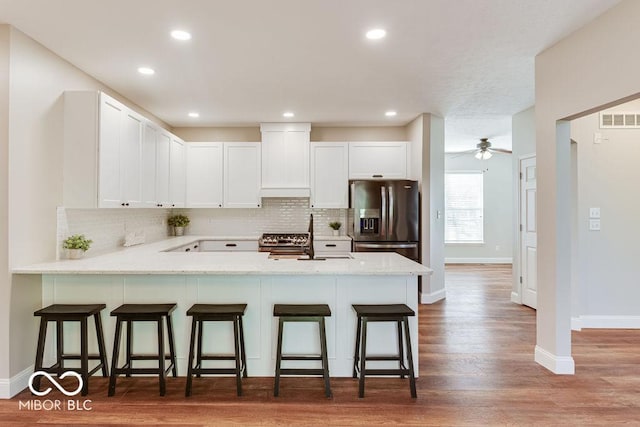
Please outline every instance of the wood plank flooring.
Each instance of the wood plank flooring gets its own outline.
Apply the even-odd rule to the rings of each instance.
[[[204,378],[194,380],[193,397],[184,398],[185,378],[168,378],[167,395],[159,398],[156,379],[138,377],[119,381],[115,398],[107,398],[107,380],[92,376],[90,384],[91,411],[31,411],[19,408],[19,402],[33,399],[27,390],[10,400],[0,400],[0,425],[179,425],[183,426],[270,425],[338,426],[355,425],[470,425],[587,425],[640,424],[640,330],[589,330],[573,333],[573,354],[576,364],[576,376],[557,376],[533,362],[535,339],[535,311],[510,302],[511,266],[447,266],[446,276],[447,299],[436,304],[420,306],[419,320],[420,370],[417,399],[411,399],[407,380],[391,378],[372,378],[367,380],[365,399],[357,398],[357,381],[349,378],[332,378],[333,399],[324,398],[322,380],[318,378],[283,378],[279,399],[272,396],[272,378],[249,378],[244,381],[244,396],[236,398],[234,378]],[[47,398],[66,400],[60,392],[54,390]]]

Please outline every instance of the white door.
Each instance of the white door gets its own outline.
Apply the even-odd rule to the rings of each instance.
[[[521,268],[521,281],[522,303],[535,309],[537,305],[537,232],[536,209],[536,157],[529,157],[520,160],[520,216]]]
[[[348,195],[349,189],[348,166],[348,144],[331,142],[327,143],[323,143],[313,142],[311,150],[311,197],[310,202],[312,208],[348,208]]]
[[[169,184],[169,195],[171,202],[169,207],[178,207],[180,208],[185,206],[186,177],[185,174],[185,149],[184,142],[176,137],[172,136],[170,142]]]
[[[99,208],[108,208],[121,207],[121,201],[120,145],[122,130],[122,118],[125,107],[121,104],[102,93],[100,111],[99,144]]]
[[[123,118],[120,146],[120,172],[121,198],[127,207],[138,207],[142,206],[141,186],[141,151],[144,119],[135,112],[129,110],[121,117]]]
[[[223,204],[223,143],[188,143],[186,151],[186,207],[193,208],[220,208]]]

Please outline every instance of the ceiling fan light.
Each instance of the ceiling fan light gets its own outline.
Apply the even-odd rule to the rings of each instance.
[[[478,151],[475,155],[475,158],[479,160],[481,160],[483,156],[483,152],[482,151]]]

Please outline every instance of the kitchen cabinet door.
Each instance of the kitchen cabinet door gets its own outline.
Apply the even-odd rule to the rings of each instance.
[[[185,146],[183,141],[175,136],[171,136],[170,143],[170,157],[169,180],[169,187],[170,207],[185,207],[185,202],[186,179],[185,174]]]
[[[260,190],[261,186],[261,144],[256,142],[247,143],[239,142],[235,143],[224,143],[224,207],[229,208],[257,208],[261,206]]]
[[[218,208],[223,206],[223,143],[187,143],[186,148],[187,159],[186,164],[186,207],[193,208]]]
[[[407,142],[351,142],[349,145],[349,179],[407,179]]]
[[[262,140],[261,148],[262,152],[262,189],[277,188],[286,188],[290,189],[303,188],[309,189],[309,168],[310,124],[261,124]]]
[[[156,144],[156,199],[158,207],[171,207],[170,186],[170,168],[171,146],[171,134],[161,129],[157,135]]]
[[[98,203],[99,207],[106,208],[121,207],[122,200],[121,195],[120,150],[120,145],[122,130],[122,117],[125,113],[126,109],[122,104],[103,94],[100,98],[99,112],[100,116],[99,123],[99,168],[98,191]]]
[[[348,151],[349,147],[347,143],[315,142],[311,142],[311,193],[310,204],[312,208],[348,208]]]
[[[121,205],[128,207],[142,207],[141,180],[141,156],[144,118],[131,110],[126,110],[122,117],[122,130],[120,144],[120,165]]]
[[[147,121],[144,126],[142,145],[141,172],[141,195],[143,207],[154,207],[158,205],[156,186],[156,179],[157,161],[156,157],[157,149],[157,142],[160,129],[151,122]]]

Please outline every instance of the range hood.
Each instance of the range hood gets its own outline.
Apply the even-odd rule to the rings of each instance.
[[[310,188],[261,188],[260,193],[261,198],[310,198]]]

